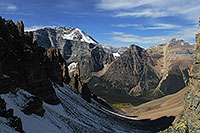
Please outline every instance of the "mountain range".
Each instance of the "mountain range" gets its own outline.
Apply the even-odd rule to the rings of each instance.
[[[165,129],[165,133],[173,130],[180,131],[198,131],[199,100],[198,93],[199,67],[199,34],[196,35],[197,45],[194,52],[194,46],[182,40],[173,39],[167,43],[145,49],[133,44],[128,48],[124,47],[118,48],[100,44],[88,34],[77,28],[60,27],[39,29],[35,31],[24,32],[24,25],[22,21],[15,24],[12,20],[5,20],[0,17],[0,120],[0,131],[3,132],[102,132],[157,132]],[[126,109],[114,108],[114,103],[118,108],[123,103],[132,106]],[[167,129],[176,118],[177,127]],[[177,107],[177,112],[174,116],[172,113],[175,106]],[[119,114],[117,111],[123,111],[124,115]],[[184,124],[184,129],[177,128]],[[184,101],[182,101],[184,92],[185,94]],[[167,115],[165,109],[169,111]],[[183,111],[182,115],[178,114]],[[177,100],[181,100],[180,104]],[[150,102],[143,104],[148,101]],[[135,107],[140,104],[142,105]]]
[[[89,89],[98,96],[104,99],[109,103],[121,103],[119,102],[130,103],[136,105],[143,103],[147,101],[177,92],[183,88],[188,84],[188,70],[193,62],[194,46],[182,40],[173,39],[167,43],[156,46],[153,46],[147,49],[144,49],[136,45],[131,45],[129,48],[125,47],[117,48],[107,45],[103,45],[94,40],[91,36],[77,28],[59,27],[55,28],[45,28],[34,31],[34,40],[36,40],[40,46],[44,47],[47,49],[52,46],[58,48],[68,65],[76,63],[79,63],[80,67],[80,76],[82,81],[88,84]],[[171,85],[175,78],[178,80]]]

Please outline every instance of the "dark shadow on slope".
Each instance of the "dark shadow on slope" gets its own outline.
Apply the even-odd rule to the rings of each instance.
[[[113,119],[117,122],[123,123],[126,124],[127,127],[132,127],[134,129],[140,130],[148,132],[157,132],[162,131],[166,129],[170,126],[172,126],[172,124],[175,118],[174,116],[168,116],[170,117],[165,116],[154,120],[146,119],[140,120],[136,120],[123,117],[111,114],[112,113],[107,113],[108,117],[111,116],[112,116]]]
[[[160,118],[159,118],[155,120],[145,119],[140,121],[144,122],[145,128],[148,128],[146,129],[154,132],[162,131],[166,129],[170,126],[172,126],[172,124],[175,118],[174,116],[170,116],[170,117],[165,116]]]

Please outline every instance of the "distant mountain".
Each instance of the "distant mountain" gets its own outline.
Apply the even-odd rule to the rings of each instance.
[[[154,59],[158,66],[158,71],[161,71],[159,72],[164,73],[171,69],[174,66],[179,66],[181,70],[183,70],[190,67],[192,63],[194,55],[194,45],[192,45],[182,40],[176,40],[175,38],[168,42],[168,43],[155,46],[153,46],[147,49],[148,54]]]
[[[137,46],[132,46],[117,59],[113,61],[105,73],[105,74],[100,77],[93,77],[88,83],[91,90],[99,96],[102,97],[111,103],[125,103],[129,102],[135,105],[137,105],[153,99],[178,92],[182,89],[187,85],[189,80],[188,71],[193,61],[194,51],[194,46],[182,40],[173,39],[167,43],[156,46],[151,47],[145,50]]]
[[[127,49],[128,51],[128,48],[126,47],[118,47],[120,48],[113,47],[105,44],[101,45],[100,43],[100,45],[104,50],[104,51],[113,53],[113,56],[116,58],[123,54]]]
[[[34,31],[34,40],[37,40],[37,43],[41,46],[47,49],[51,47],[55,47],[58,48],[69,66],[72,63],[79,63],[80,65],[80,75],[82,80],[86,80],[91,77],[93,73],[100,71],[104,68],[104,66],[111,63],[114,59],[112,53],[103,51],[103,48],[98,45],[97,46],[98,42],[96,41],[90,36],[86,33],[77,28],[59,27],[55,28],[47,28],[41,29]]]
[[[86,33],[77,28],[59,27],[54,28],[45,28],[34,31],[34,40],[37,40],[39,45],[47,49],[52,46],[58,48],[68,65],[74,66],[77,62],[80,66],[80,76],[82,81],[88,83],[89,87],[93,92],[107,101],[113,103],[126,102],[130,102],[134,104],[138,104],[160,97],[177,92],[186,86],[189,78],[188,73],[189,68],[192,63],[194,52],[194,46],[182,40],[173,39],[167,43],[151,47],[145,50],[137,46],[132,46],[129,48],[125,47],[117,48],[107,45],[98,44],[93,38]],[[172,87],[170,84],[175,79],[177,80]]]
[[[136,96],[142,96],[156,88],[159,82],[160,78],[160,76],[154,68],[155,65],[154,62],[145,50],[146,49],[140,48],[141,47],[135,45],[131,45],[128,50],[124,52],[121,56],[111,63],[111,64],[105,73],[105,74],[100,77],[93,77],[88,83],[89,87],[90,87],[92,92],[103,98],[110,103],[130,102],[131,103],[136,104],[141,103],[146,101],[145,99],[141,100],[137,100]]]
[[[189,79],[188,72],[188,71],[192,64],[194,55],[194,45],[192,45],[182,40],[176,40],[175,38],[165,44],[163,44],[156,46],[151,47],[147,49],[148,54],[153,58],[156,64],[156,70],[161,73],[162,77],[162,78],[158,86],[154,91],[154,95],[155,95],[159,96],[173,93],[178,91],[188,84]],[[167,89],[170,88],[170,90]]]
[[[50,40],[51,46],[57,45],[55,46],[59,47],[63,47],[57,42],[55,41],[59,39],[68,40],[79,41],[89,43],[97,44],[99,43],[95,40],[89,35],[83,31],[77,28],[65,27],[58,27],[54,28],[46,27],[48,28],[40,29],[36,30],[34,35],[35,40],[43,41],[41,40],[40,40],[36,37],[44,36],[42,37],[47,36],[49,37],[47,38],[53,37]],[[55,35],[57,36],[54,36]]]

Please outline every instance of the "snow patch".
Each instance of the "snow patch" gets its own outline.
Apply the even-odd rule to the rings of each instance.
[[[120,57],[120,55],[117,51],[117,53],[113,53],[114,58],[117,59],[115,58]]]
[[[21,107],[23,106],[25,101],[27,100],[26,97],[32,96],[31,94],[27,92],[20,89],[17,93],[16,95],[10,93],[6,94],[3,94],[2,97],[6,102],[7,103],[6,107],[8,108],[12,108],[14,111],[14,115],[20,117],[22,122],[23,128],[24,131],[30,133],[36,133],[34,132],[41,133],[47,132],[49,133],[68,132],[72,132],[65,121],[63,121],[63,117],[66,116],[67,116],[64,109],[63,108],[60,104],[55,106],[49,105],[45,103],[43,103],[43,108],[45,109],[45,113],[43,117],[38,116],[33,114],[31,115],[26,115],[21,111]],[[2,131],[1,127],[0,129],[0,133]],[[0,124],[1,126],[3,125],[1,124]]]
[[[56,93],[62,104],[54,105],[50,105],[46,103],[43,103],[43,107],[45,110],[44,116],[42,117],[33,114],[31,115],[25,115],[21,110],[28,97],[33,96],[29,93],[21,89],[18,89],[18,92],[15,94],[10,93],[1,95],[6,102],[7,103],[6,107],[14,110],[14,115],[20,117],[22,122],[23,130],[29,133],[42,133],[46,132],[51,133],[60,133],[67,132],[65,133],[80,132],[138,132],[139,130],[134,129],[132,123],[129,123],[129,120],[117,115],[116,114],[105,109],[98,103],[92,99],[92,103],[89,103],[83,99],[80,95],[74,92],[68,85],[64,84],[64,88],[54,83],[52,83]],[[0,118],[0,132],[7,131],[5,132],[10,132],[7,128],[3,121]]]
[[[72,63],[69,65],[68,64],[68,69],[69,75],[73,75],[74,71],[75,73],[76,67],[78,63],[74,62]]]
[[[3,73],[2,78],[6,78],[6,79],[10,77],[10,76],[4,74]]]

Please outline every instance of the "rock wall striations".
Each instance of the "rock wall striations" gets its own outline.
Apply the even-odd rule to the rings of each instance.
[[[189,84],[188,88],[189,88],[188,92],[185,94],[184,99],[184,108],[183,113],[180,114],[180,117],[182,120],[172,127],[171,127],[161,132],[166,133],[170,132],[193,133],[199,133],[200,131],[200,33],[199,33],[197,34],[196,35],[196,45],[194,58],[194,62],[190,69],[189,74],[190,78],[189,79]]]
[[[186,94],[184,100],[184,119],[186,122],[186,124],[188,127],[189,132],[200,132],[200,90],[199,92],[200,88],[200,34],[199,32],[196,36],[196,43],[197,41],[195,53],[194,63],[191,68],[190,71],[190,86],[189,90]]]

